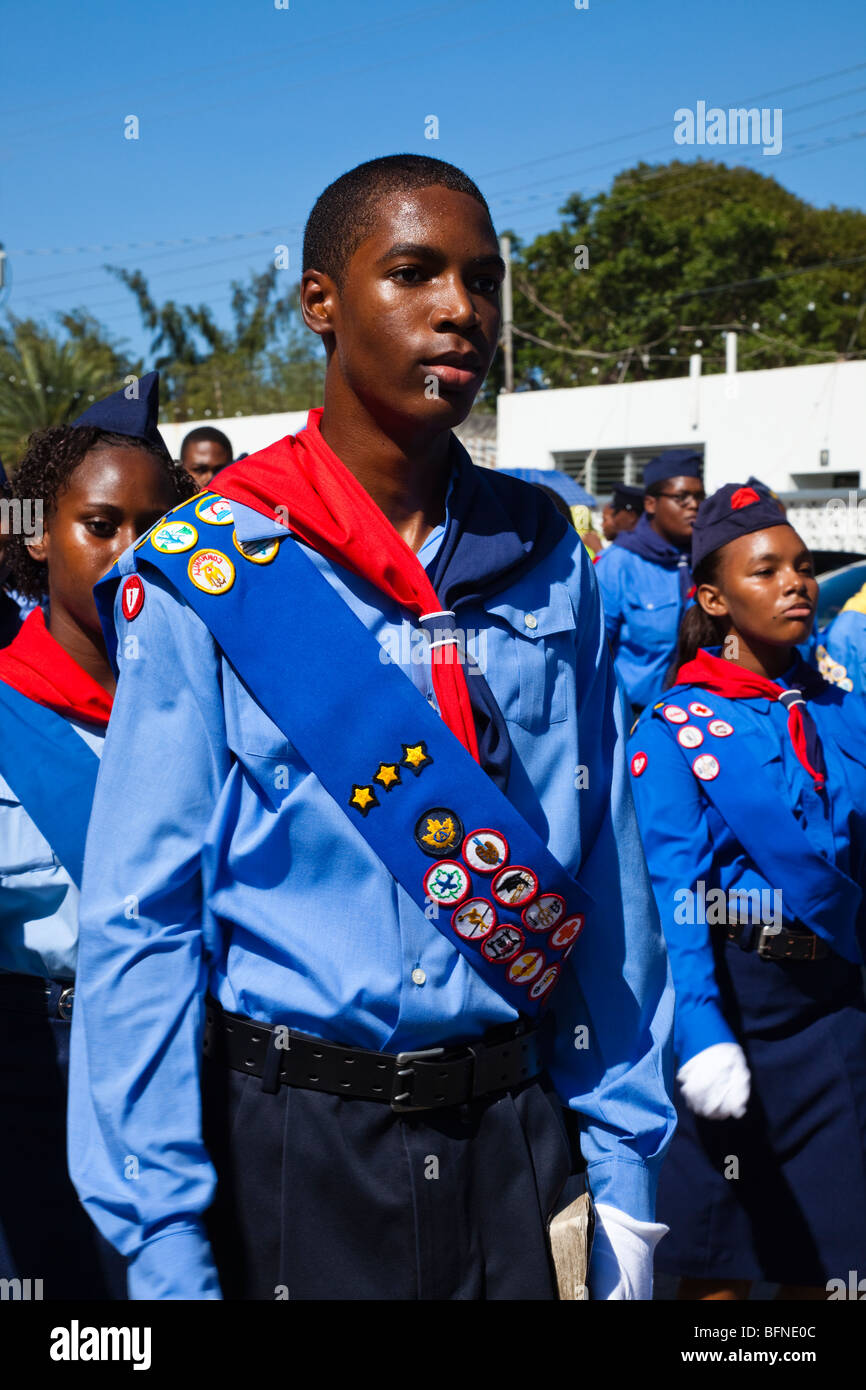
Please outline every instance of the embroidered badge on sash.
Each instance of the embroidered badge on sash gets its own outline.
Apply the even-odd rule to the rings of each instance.
[[[474,831],[467,835],[463,843],[462,854],[468,866],[480,874],[491,874],[507,862],[509,851],[508,842],[500,832],[484,828]]]
[[[123,616],[130,621],[137,617],[144,605],[145,592],[143,583],[139,575],[132,575],[125,580],[121,594],[121,605]]]
[[[508,907],[517,907],[529,902],[538,891],[539,885],[538,878],[531,869],[520,865],[509,865],[497,873],[491,884],[492,896],[501,904]]]
[[[525,925],[533,932],[546,932],[555,926],[564,915],[566,906],[565,901],[559,894],[549,893],[542,895],[524,909],[522,919]]]
[[[280,542],[276,540],[255,540],[242,542],[237,538],[237,533],[233,531],[232,538],[236,549],[248,560],[257,564],[267,564],[273,561],[278,552]]]
[[[701,780],[709,781],[714,779],[719,775],[720,769],[720,765],[716,758],[710,754],[704,754],[698,756],[694,761],[692,765],[692,769],[695,775]]]
[[[373,807],[380,805],[372,786],[353,784],[352,791],[349,801],[350,807],[359,811],[364,819]]]
[[[677,733],[677,740],[680,745],[686,748],[692,748],[700,746],[704,740],[704,736],[701,730],[697,726],[691,725],[687,725],[680,728]]]
[[[403,756],[400,761],[401,765],[411,769],[417,777],[426,766],[431,764],[434,760],[428,755],[425,741],[414,744],[402,744]]]
[[[699,702],[691,702],[688,707],[689,712],[695,716],[709,718],[713,716],[714,712],[711,708],[704,704]]]
[[[640,751],[634,754],[631,761],[631,771],[633,776],[638,777],[642,775],[647,765],[648,761],[647,755],[644,752]]]
[[[151,543],[158,552],[168,554],[181,553],[192,548],[198,540],[198,534],[195,528],[188,522],[180,520],[173,522],[166,522],[156,528],[150,535]]]
[[[229,500],[216,494],[206,494],[195,506],[195,515],[201,520],[213,525],[226,525],[234,523],[232,508]]]
[[[495,906],[483,898],[471,898],[461,906],[452,914],[451,923],[456,934],[466,941],[479,941],[487,937],[493,930],[498,921]]]
[[[396,786],[401,784],[401,779],[398,765],[389,763],[381,762],[374,776],[373,780],[381,785],[385,790],[389,792]]]
[[[481,947],[481,953],[488,960],[501,963],[511,960],[523,947],[525,939],[523,932],[518,928],[510,926],[502,926],[496,930],[483,941]]]
[[[529,997],[535,1000],[542,998],[552,989],[559,975],[561,968],[560,964],[554,964],[545,971],[539,979],[529,987]]]
[[[729,737],[734,731],[733,726],[727,721],[720,719],[714,719],[707,726],[710,734],[720,738]]]
[[[574,943],[581,933],[585,924],[585,915],[577,914],[564,920],[558,925],[549,938],[549,943],[558,949],[562,949]]]
[[[231,559],[217,550],[203,549],[194,553],[189,562],[188,569],[189,578],[200,589],[206,593],[214,595],[228,592],[234,583],[235,569]]]
[[[416,842],[424,853],[431,857],[438,858],[448,855],[461,844],[464,833],[463,826],[458,816],[450,808],[436,807],[430,809],[421,816],[416,824],[415,835]]]
[[[674,724],[683,724],[688,722],[688,714],[681,707],[674,705],[666,705],[662,712],[665,719]]]
[[[546,962],[542,952],[537,950],[531,950],[522,953],[514,959],[508,967],[506,973],[508,980],[515,984],[529,984],[536,979],[544,968]]]
[[[439,904],[457,906],[466,898],[471,888],[471,878],[465,867],[456,860],[443,860],[431,866],[426,872],[423,882],[426,896]]]

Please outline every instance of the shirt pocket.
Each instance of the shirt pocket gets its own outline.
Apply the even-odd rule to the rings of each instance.
[[[625,602],[624,615],[630,644],[642,648],[652,650],[669,646],[673,648],[676,643],[679,625],[680,604],[678,599],[661,599],[655,598],[639,603]]]
[[[245,768],[248,775],[262,789],[271,803],[278,804],[297,781],[297,754],[294,747],[275,723],[241,686],[232,672],[224,674],[224,701],[227,740],[234,759]]]
[[[487,677],[505,718],[534,733],[541,732],[551,724],[566,720],[575,704],[574,676],[574,646],[575,616],[568,590],[564,584],[556,583],[550,585],[540,602],[533,602],[529,594],[526,603],[498,602],[488,606],[487,612],[497,623],[502,635],[490,634],[495,643]]]

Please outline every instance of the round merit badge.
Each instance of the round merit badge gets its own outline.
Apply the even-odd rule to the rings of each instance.
[[[733,727],[729,722],[721,719],[714,719],[707,726],[710,734],[720,738],[728,737],[734,732]]]
[[[507,862],[509,850],[508,842],[500,832],[487,829],[482,829],[471,832],[465,837],[462,849],[463,856],[468,866],[480,874],[492,874]]]
[[[496,910],[493,904],[482,898],[471,898],[452,914],[451,923],[454,930],[463,940],[482,940],[491,933],[497,922]]]
[[[535,932],[545,932],[554,927],[564,915],[566,905],[564,899],[560,895],[553,893],[543,894],[525,908],[522,917],[524,924],[531,930]]]
[[[223,525],[232,524],[234,520],[231,505],[228,499],[215,494],[208,494],[195,505],[195,514],[200,520],[215,525]]]
[[[553,964],[529,987],[529,997],[535,1000],[542,998],[552,989],[558,977],[561,968],[559,964]]]
[[[691,702],[688,707],[690,713],[695,716],[709,718],[713,716],[714,711],[706,705],[699,702]]]
[[[136,574],[127,578],[123,584],[121,602],[123,616],[130,621],[139,615],[144,604],[145,594],[143,583],[140,577]]]
[[[688,722],[688,716],[685,710],[678,706],[674,705],[666,705],[662,712],[665,719],[674,724],[683,724]]]
[[[437,858],[448,856],[460,847],[464,834],[463,825],[456,813],[445,807],[436,807],[430,809],[421,816],[416,824],[414,833],[416,842],[421,850],[430,857]]]
[[[720,771],[720,765],[716,758],[710,754],[698,755],[691,766],[694,773],[699,779],[707,781],[714,780],[718,775]]]
[[[152,544],[157,551],[168,554],[180,553],[190,549],[194,546],[198,538],[198,534],[195,528],[189,523],[185,521],[166,522],[159,526],[151,533],[150,538]]]
[[[541,951],[537,950],[524,951],[514,959],[508,967],[506,973],[508,980],[515,984],[529,984],[538,977],[545,965],[545,959]]]
[[[481,953],[488,960],[494,962],[503,962],[511,960],[521,949],[525,940],[523,932],[517,928],[509,926],[503,926],[496,930],[484,940],[481,946]]]
[[[692,748],[700,746],[704,740],[704,736],[701,730],[697,726],[691,725],[686,725],[679,729],[677,735],[677,740],[680,745],[686,748]]]
[[[558,949],[564,948],[572,944],[583,930],[585,923],[585,914],[577,914],[562,921],[551,934],[548,940],[550,945]]]
[[[242,542],[237,538],[237,533],[233,532],[233,541],[236,548],[247,560],[259,564],[268,564],[275,558],[278,552],[280,542],[276,540],[258,540]]]
[[[517,907],[529,902],[537,893],[539,885],[537,877],[530,869],[520,865],[509,865],[498,872],[491,885],[491,891],[494,898],[504,906]]]
[[[648,760],[647,755],[641,751],[634,754],[631,761],[631,771],[633,776],[637,777],[641,776],[647,766]]]
[[[426,896],[437,903],[455,906],[463,902],[471,888],[471,878],[464,866],[455,860],[442,860],[431,866],[426,872],[423,882]]]
[[[226,555],[216,550],[204,549],[195,552],[188,563],[188,576],[198,588],[209,594],[218,594],[226,592],[231,588],[235,577],[234,565]]]

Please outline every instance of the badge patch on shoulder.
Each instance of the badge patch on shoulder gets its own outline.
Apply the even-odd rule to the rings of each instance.
[[[647,756],[644,752],[640,751],[634,754],[631,761],[631,771],[633,776],[640,777],[646,769],[648,762]]]
[[[196,587],[209,594],[215,595],[227,592],[232,586],[235,578],[235,569],[231,560],[220,551],[207,549],[196,551],[189,561],[188,568],[189,577]]]
[[[234,520],[232,509],[229,500],[216,494],[210,493],[201,499],[195,506],[195,515],[201,520],[213,525],[224,525],[233,524]]]
[[[481,874],[491,874],[507,862],[509,850],[508,842],[500,832],[487,829],[479,829],[467,835],[462,848],[463,857],[470,868]]]
[[[143,608],[145,597],[144,585],[139,575],[135,574],[128,577],[123,584],[121,599],[121,606],[123,615],[129,622],[137,617]]]
[[[532,870],[523,865],[509,865],[497,873],[491,884],[491,891],[494,898],[503,905],[509,907],[517,907],[529,902],[538,891],[539,885],[538,878]]]
[[[463,902],[471,889],[471,878],[465,867],[456,860],[443,860],[429,867],[423,880],[426,897],[437,903],[456,906]]]
[[[443,807],[435,807],[427,811],[419,818],[415,828],[415,839],[420,849],[428,856],[438,858],[451,854],[461,843],[464,835],[462,823],[454,811]]]
[[[232,538],[236,549],[248,560],[259,565],[271,563],[278,553],[280,541],[276,540],[259,540],[242,542],[237,538],[237,533],[233,532]]]
[[[183,520],[166,522],[156,528],[151,534],[150,539],[153,546],[158,552],[166,554],[181,553],[192,548],[198,540],[198,534],[195,528],[189,523]]]
[[[453,929],[462,939],[479,941],[489,936],[498,921],[495,906],[483,898],[471,898],[454,912],[451,920]]]
[[[698,756],[691,765],[694,773],[700,780],[709,781],[713,780],[719,775],[720,765],[717,759],[711,754],[706,753]]]

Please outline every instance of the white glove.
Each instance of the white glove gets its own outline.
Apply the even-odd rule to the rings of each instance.
[[[654,1245],[670,1230],[667,1225],[639,1221],[611,1205],[600,1203],[595,1206],[596,1222],[590,1258],[588,1281],[592,1300],[651,1300]]]
[[[750,1095],[750,1071],[743,1051],[737,1043],[723,1042],[710,1046],[695,1055],[681,1067],[677,1075],[687,1105],[697,1115],[710,1119],[743,1118]]]

